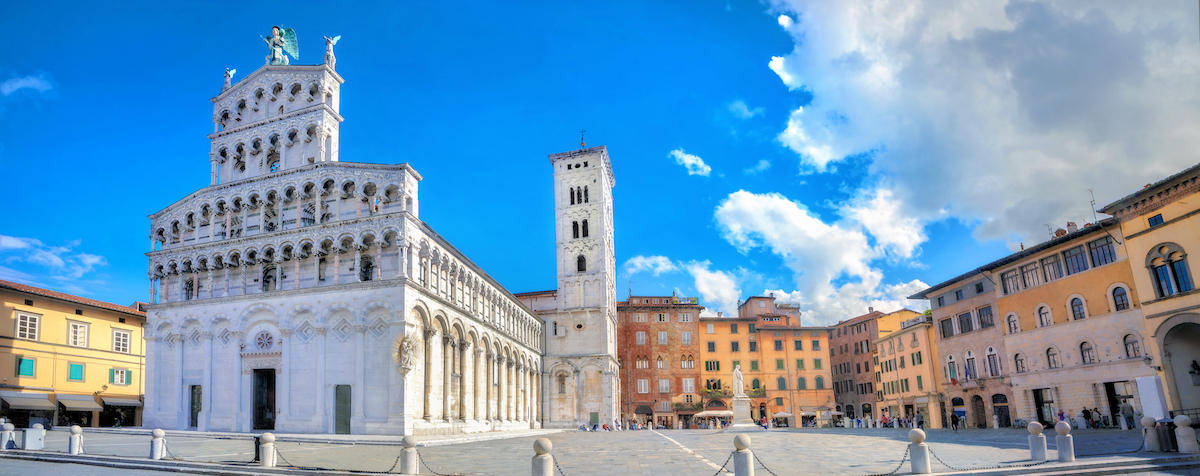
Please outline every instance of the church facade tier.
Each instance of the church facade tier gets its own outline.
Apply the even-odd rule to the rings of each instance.
[[[150,300],[146,328],[147,370],[144,424],[149,427],[245,432],[259,430],[312,433],[433,434],[540,428],[545,324],[535,313],[419,218],[417,190],[421,176],[410,166],[337,161],[338,97],[341,79],[332,69],[332,44],[327,43],[326,64],[311,66],[266,65],[236,84],[229,84],[213,101],[217,131],[212,134],[211,184],[151,215],[149,264]]]

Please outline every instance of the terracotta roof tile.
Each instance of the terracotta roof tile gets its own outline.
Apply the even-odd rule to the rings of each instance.
[[[140,311],[135,308],[73,295],[9,281],[0,280],[0,288],[8,289],[62,300],[129,314],[138,316],[145,317],[145,312]]]

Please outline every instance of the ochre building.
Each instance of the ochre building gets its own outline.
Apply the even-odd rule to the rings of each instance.
[[[907,310],[896,311],[904,316],[897,331],[883,334],[874,342],[877,348],[876,357],[877,405],[881,418],[886,417],[890,420],[899,418],[914,419],[921,414],[925,428],[940,428],[945,420],[944,406],[940,400],[939,384],[942,372],[933,357],[938,354],[930,317]]]

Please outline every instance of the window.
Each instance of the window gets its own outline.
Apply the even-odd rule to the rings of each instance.
[[[657,341],[659,345],[664,345],[668,343],[668,331],[659,331],[657,335]]]
[[[820,358],[817,358],[813,359],[813,369],[822,369],[822,361]],[[818,388],[822,388],[819,385]]]
[[[1141,357],[1142,354],[1139,341],[1137,337],[1131,334],[1129,334],[1124,336],[1123,340],[1126,358],[1134,358]]]
[[[732,341],[731,344],[731,351],[735,352],[740,351],[740,347],[739,344],[741,344],[737,341]]]
[[[646,322],[647,316],[646,318],[646,314],[642,313],[635,313],[634,315],[633,322]]]
[[[84,364],[80,363],[70,362],[69,365],[69,369],[68,380],[75,381],[80,381],[80,382],[84,380]]]
[[[1001,375],[1000,365],[998,356],[993,348],[988,348],[986,358],[988,374],[991,377],[997,377]]]
[[[977,309],[977,314],[979,322],[979,325],[981,329],[993,327],[994,325],[992,310],[990,306],[987,306]]]
[[[690,313],[680,313],[679,316],[679,322],[692,322],[692,317]]]
[[[804,377],[800,377],[797,381],[797,389],[802,390],[803,390],[807,389],[806,380]]]
[[[824,382],[823,377],[819,376],[818,375],[815,379],[815,388],[818,389],[824,389]]]
[[[706,389],[711,390],[720,390],[722,387],[720,379],[707,379],[705,383]]]
[[[1186,256],[1181,247],[1172,243],[1167,243],[1155,247],[1147,257],[1147,265],[1151,272],[1151,276],[1154,281],[1156,293],[1159,298],[1171,296],[1175,294],[1189,291],[1193,289],[1193,282],[1186,261]]]
[[[975,293],[978,294],[982,294],[984,291],[984,285],[982,281],[978,282],[977,281],[974,285]]]
[[[15,360],[16,364],[16,368],[15,372],[18,377],[36,377],[36,359],[32,358],[18,356]]]
[[[641,369],[648,369],[649,367],[649,360],[643,357],[642,358],[638,358],[636,361],[636,368]]]
[[[707,345],[707,351],[710,352],[715,352],[716,350],[716,343],[711,341],[706,343]]]
[[[710,360],[705,362],[705,371],[720,371],[719,365],[719,361],[714,360]]]
[[[645,331],[637,331],[635,335],[637,345],[646,345],[646,335]]]
[[[1041,284],[1037,262],[1024,265],[1019,268],[1024,285],[1025,288],[1029,288],[1037,286]]]
[[[580,238],[579,231],[579,225],[577,221],[573,221],[572,224],[572,234],[573,238],[577,239]]]
[[[1157,214],[1148,218],[1148,223],[1149,227],[1154,227],[1163,224],[1164,220],[1163,219],[1162,214]]]
[[[558,387],[558,394],[565,394],[566,384],[566,375],[559,374],[557,379]]]
[[[706,333],[708,334],[712,334],[715,332],[714,328],[714,324],[710,323],[706,325]]]
[[[803,350],[802,340],[794,340],[793,342],[794,346],[794,350],[799,351]]]
[[[656,322],[663,323],[669,322],[669,318],[667,314],[665,313],[658,313],[656,316]]]
[[[656,368],[659,369],[664,369],[666,368],[666,364],[664,360],[660,356],[656,361]]]
[[[1061,364],[1059,356],[1059,352],[1055,348],[1050,348],[1046,350],[1047,364],[1048,368],[1053,369],[1061,368]]]
[[[1017,315],[1009,315],[1007,318],[1007,326],[1009,334],[1014,334],[1020,331],[1019,321]]]
[[[1127,291],[1122,287],[1118,286],[1112,290],[1112,297],[1115,311],[1121,311],[1129,309],[1129,303]]]
[[[583,237],[588,237],[589,235],[588,226],[588,222],[586,219],[582,220],[581,235]]]
[[[759,370],[759,361],[757,360],[751,360],[750,363],[750,370],[755,371]]]
[[[1101,238],[1087,243],[1091,257],[1091,263],[1092,267],[1098,267],[1115,261],[1116,260],[1112,237],[1105,236]]]
[[[658,393],[670,393],[670,379],[658,379]]]
[[[751,384],[751,388],[753,389],[757,389],[761,387],[761,383],[759,379],[757,378],[756,378],[752,380]]]
[[[40,321],[40,316],[31,314],[17,313],[17,324],[16,335],[18,339],[38,340],[39,325]]]
[[[1042,306],[1037,309],[1038,321],[1040,327],[1046,327],[1052,325],[1053,321],[1047,306]]]
[[[689,331],[683,331],[681,334],[681,345],[691,345],[692,341],[692,333]]]
[[[775,400],[775,404],[776,406],[780,406],[783,405],[782,398],[783,397],[776,397]],[[783,387],[781,383],[781,385],[781,390]]]
[[[964,300],[963,299],[964,294],[962,289],[959,289],[955,291],[955,300],[958,301]]]
[[[88,324],[74,321],[69,321],[68,338],[68,344],[73,346],[82,347],[88,347]]]
[[[1026,372],[1026,365],[1025,360],[1023,354],[1018,353],[1014,355],[1014,365],[1016,373],[1022,373]]]
[[[801,370],[805,369],[804,363],[804,359],[796,359],[796,368],[797,370]]]
[[[1076,297],[1070,301],[1070,305],[1073,319],[1078,320],[1086,318],[1086,312],[1082,298]]]
[[[694,369],[694,362],[693,357],[689,355],[684,358],[681,358],[681,369]]]
[[[939,321],[939,325],[942,337],[947,338],[953,336],[954,332],[952,319],[947,318]]]
[[[955,361],[953,356],[947,356],[947,377],[954,381],[957,377],[957,365]]]
[[[777,380],[777,386],[779,390],[786,390],[786,379],[783,377],[778,377]]]
[[[1063,272],[1061,262],[1057,254],[1041,259],[1040,262],[1044,280],[1047,282],[1053,281],[1062,278]]]
[[[733,334],[737,334],[738,332],[738,327],[737,323],[731,323],[730,326],[730,333]]]
[[[758,350],[757,341],[752,340],[750,341],[749,342],[749,351],[753,352],[757,352]]]
[[[1017,270],[1012,270],[1002,274],[1002,287],[1004,294],[1011,294],[1020,290],[1020,277]]]
[[[1062,253],[1066,264],[1066,274],[1069,275],[1088,270],[1086,255],[1082,246],[1077,246]]]
[[[649,384],[648,379],[637,379],[637,390],[639,394],[649,394]]]
[[[1090,364],[1096,362],[1096,358],[1094,346],[1088,342],[1084,341],[1080,345],[1081,364]]]
[[[923,383],[922,376],[918,375],[916,377],[917,390],[923,390]]]
[[[778,351],[782,351],[783,349],[783,341],[781,340],[774,340],[774,350]]]
[[[776,369],[779,370],[783,370],[785,369],[784,360],[785,359],[776,359]]]
[[[973,323],[971,318],[971,314],[969,312],[958,315],[959,333],[965,333],[973,331]]]
[[[576,257],[577,272],[586,272],[586,259],[582,254]]]
[[[114,369],[110,369],[110,383],[118,385],[130,385],[132,378],[132,371],[127,369]]]
[[[975,359],[973,354],[968,351],[966,358],[964,362],[964,371],[963,376],[964,380],[968,380],[978,378],[978,376]]]
[[[695,391],[694,379],[689,378],[681,379],[682,387],[682,393],[694,393]]]
[[[130,332],[126,330],[113,330],[113,339],[112,348],[113,352],[130,353]]]
[[[912,363],[914,366],[919,365],[923,363],[923,358],[922,353],[919,351],[912,354],[911,353]]]
[[[820,341],[818,340],[812,340],[810,344],[810,349],[816,351],[817,351],[821,350]]]

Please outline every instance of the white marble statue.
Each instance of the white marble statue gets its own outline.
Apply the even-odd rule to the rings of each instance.
[[[744,389],[743,378],[742,373],[740,369],[740,364],[735,366],[733,373],[733,378],[734,396],[746,396]]]

